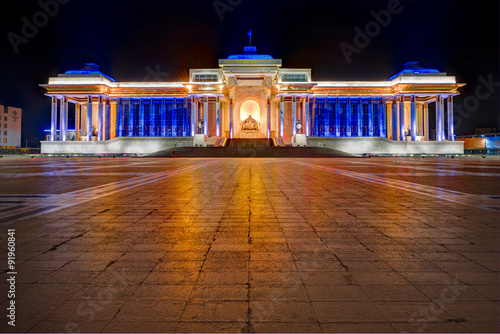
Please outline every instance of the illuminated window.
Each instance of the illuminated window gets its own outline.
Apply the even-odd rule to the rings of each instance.
[[[185,98],[140,99],[134,98],[130,99],[120,99],[117,116],[117,127],[118,137],[186,137],[190,135],[191,131],[191,117],[190,100]]]
[[[324,137],[386,137],[386,122],[385,118],[384,101],[380,98],[374,97],[372,98],[317,98],[315,108],[315,114],[310,113],[310,120],[311,132],[313,136]],[[313,108],[314,102],[311,102],[310,108]]]
[[[7,143],[7,138],[4,138],[3,143]]]
[[[286,74],[282,74],[282,81],[285,82],[307,82],[307,76],[306,74],[288,73],[284,73]]]
[[[216,74],[194,74],[193,81],[194,82],[218,82],[218,75]]]

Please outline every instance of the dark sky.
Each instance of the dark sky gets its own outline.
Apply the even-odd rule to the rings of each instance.
[[[476,127],[500,127],[499,87],[490,87],[492,93],[480,87],[482,80],[499,82],[499,1],[401,0],[402,12],[392,15],[390,23],[381,29],[358,54],[353,54],[351,63],[347,62],[339,46],[343,42],[354,45],[355,27],[363,29],[373,18],[371,11],[380,11],[396,0],[339,1],[331,0],[284,1],[278,0],[216,0],[231,10],[224,12],[222,21],[211,0],[161,1],[62,0],[57,12],[44,23],[40,3],[50,3],[56,0],[21,0],[5,4],[0,14],[1,44],[0,61],[0,104],[21,107],[23,111],[23,138],[41,136],[42,130],[50,127],[50,100],[38,85],[47,82],[48,78],[71,69],[81,69],[86,62],[94,62],[100,65],[102,70],[119,81],[143,81],[149,74],[149,80],[187,80],[188,68],[218,68],[217,60],[239,52],[249,42],[245,34],[253,27],[253,43],[259,51],[283,59],[283,67],[313,68],[313,80],[385,80],[399,71],[407,61],[419,61],[421,66],[437,69],[456,76],[458,81],[468,83],[456,100],[457,109],[463,107],[464,113],[455,116],[458,120],[457,134],[472,133]],[[8,37],[11,32],[22,37],[23,17],[32,23],[35,16],[39,21],[38,32],[18,46],[20,52],[16,53]],[[161,73],[153,75],[158,67]]]

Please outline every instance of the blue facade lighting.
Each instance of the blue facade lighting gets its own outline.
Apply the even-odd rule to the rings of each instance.
[[[160,98],[156,99],[146,98],[132,98],[128,99],[120,99],[118,106],[117,120],[118,136],[121,137],[187,137],[191,135],[191,114],[187,102],[187,98]]]
[[[314,136],[321,137],[386,137],[386,130],[385,103],[384,99],[379,97],[365,98],[338,98],[317,98],[314,107],[315,112],[310,115],[311,132]]]

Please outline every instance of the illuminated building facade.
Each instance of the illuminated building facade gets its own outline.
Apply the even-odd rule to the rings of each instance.
[[[5,148],[16,148],[21,146],[21,131],[22,109],[8,106],[0,105],[0,147]]]
[[[384,81],[312,81],[311,69],[292,69],[282,68],[282,60],[257,53],[256,47],[245,47],[243,53],[219,60],[219,68],[209,69],[190,69],[190,82],[117,82],[112,78],[102,73],[96,65],[88,64],[83,70],[72,71],[50,78],[48,84],[40,85],[46,89],[46,95],[52,98],[52,116],[50,141],[68,141],[68,126],[75,127],[75,141],[108,141],[118,138],[148,137],[153,138],[190,138],[201,132],[209,138],[281,138],[284,144],[297,134],[303,134],[309,138],[384,138],[394,141],[430,141],[431,128],[436,130],[435,141],[454,141],[453,114],[453,100],[462,84],[456,83],[456,78],[433,69],[420,68],[417,63],[408,63],[401,72]],[[259,125],[250,130],[244,128],[250,119]],[[74,116],[74,124],[68,125],[68,115],[70,108]],[[433,125],[429,120],[432,112]]]

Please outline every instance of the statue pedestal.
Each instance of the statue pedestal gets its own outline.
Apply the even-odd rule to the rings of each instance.
[[[206,141],[206,136],[203,134],[195,134],[193,142],[193,146],[198,147],[205,147],[207,146]]]
[[[305,134],[295,134],[297,135],[293,136],[293,143],[292,141],[293,146],[307,146],[307,138]]]
[[[241,130],[240,134],[240,138],[265,138],[265,136],[258,130]]]

